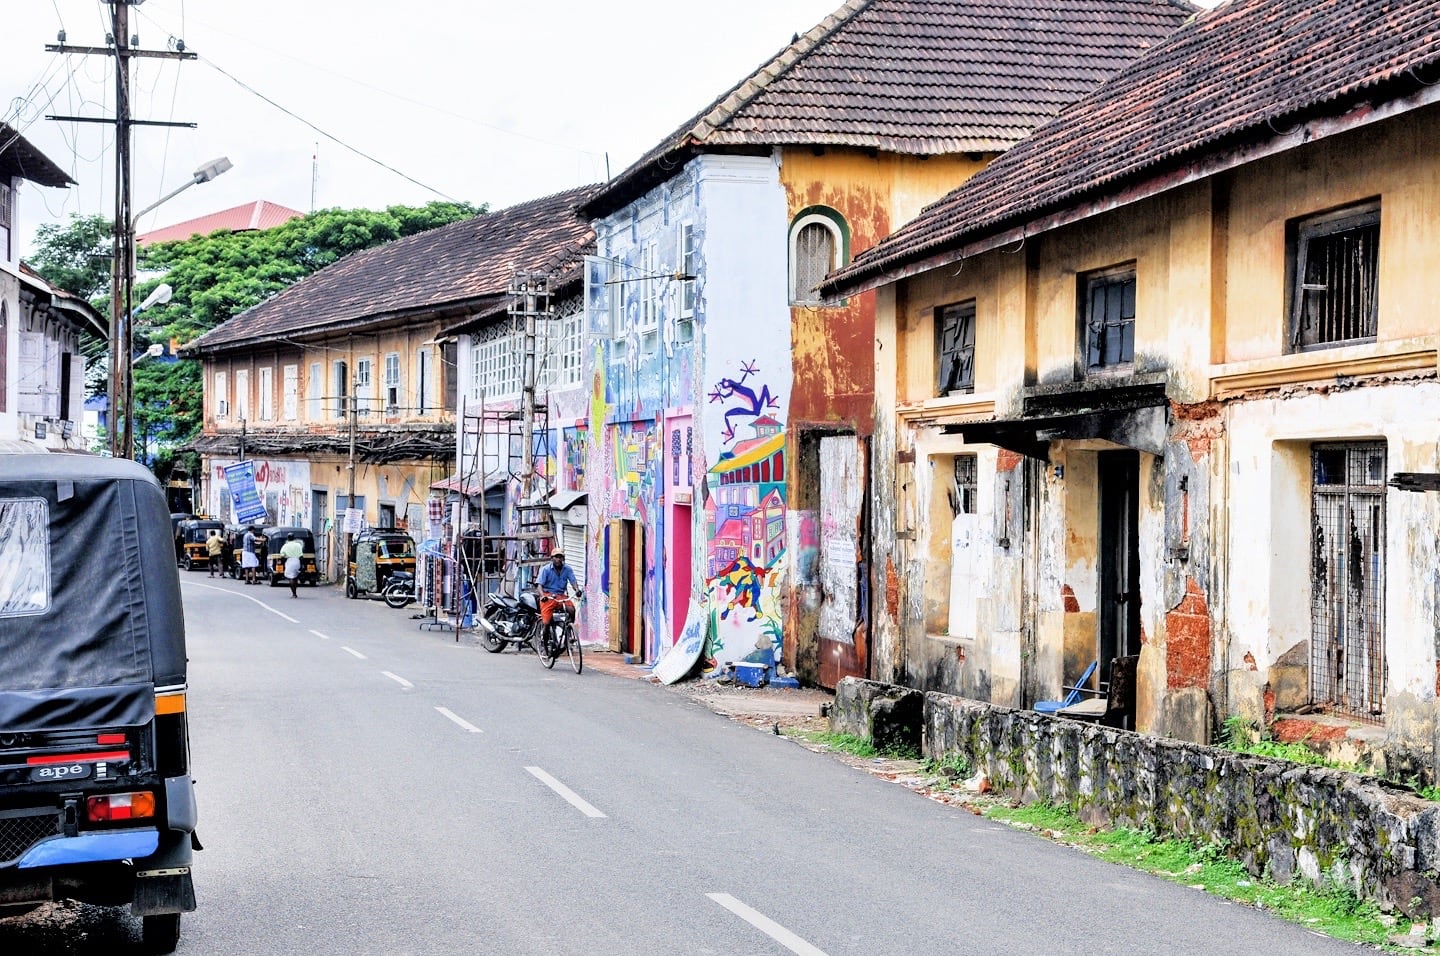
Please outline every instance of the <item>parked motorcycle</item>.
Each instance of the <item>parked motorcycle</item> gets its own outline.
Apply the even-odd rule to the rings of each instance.
[[[496,591],[487,596],[482,612],[478,617],[481,643],[488,652],[498,653],[510,644],[516,645],[517,649],[532,645],[538,635],[541,622],[538,591],[524,590],[518,598]]]
[[[390,573],[382,593],[383,599],[387,606],[396,609],[401,609],[416,601],[416,583],[414,574],[410,572],[397,570]]]

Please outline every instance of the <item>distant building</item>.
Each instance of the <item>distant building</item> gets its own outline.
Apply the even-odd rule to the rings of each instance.
[[[157,243],[183,240],[196,236],[205,236],[218,231],[240,232],[265,230],[305,215],[299,211],[264,200],[251,202],[168,226],[160,227],[135,236],[136,245],[142,247]]]
[[[73,184],[69,176],[12,128],[0,122],[0,451],[78,450],[87,447],[81,436],[84,373],[83,342],[91,336],[104,340],[108,334],[101,316],[84,300],[49,285],[40,275],[20,262],[16,234],[15,197],[22,180],[57,189]]]

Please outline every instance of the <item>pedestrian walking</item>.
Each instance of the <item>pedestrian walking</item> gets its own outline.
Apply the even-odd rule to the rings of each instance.
[[[247,528],[242,540],[242,566],[246,585],[252,585],[256,583],[256,576],[259,565],[256,537],[253,528]]]
[[[297,590],[304,550],[303,542],[297,540],[293,532],[286,535],[286,541],[280,550],[280,554],[284,559],[284,576],[291,590],[292,598],[298,597]]]
[[[206,549],[208,560],[209,574],[212,578],[216,576],[217,570],[223,571],[222,560],[224,541],[218,530],[211,530],[206,540]]]

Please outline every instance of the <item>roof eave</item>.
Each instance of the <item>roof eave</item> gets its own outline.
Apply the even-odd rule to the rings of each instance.
[[[1104,193],[1060,208],[1030,210],[1022,217],[1010,217],[909,253],[838,271],[837,278],[820,283],[819,291],[826,300],[835,300],[865,292],[938,268],[1153,197],[1188,184],[1303,146],[1309,143],[1354,130],[1440,102],[1440,86],[1420,87],[1408,96],[1393,98],[1375,107],[1363,98],[1341,113],[1322,116],[1300,122],[1285,135],[1274,135],[1262,140],[1212,151],[1192,159],[1177,157],[1139,173],[1149,176],[1103,184]],[[1258,124],[1236,133],[1233,139],[1272,128],[1267,124]]]

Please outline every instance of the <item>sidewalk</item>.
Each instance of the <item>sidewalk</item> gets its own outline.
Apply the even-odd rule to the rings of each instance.
[[[830,692],[816,688],[751,687],[702,677],[692,677],[672,685],[662,685],[651,675],[650,667],[627,663],[623,655],[587,645],[584,660],[585,668],[616,677],[644,680],[661,689],[687,696],[720,715],[758,725],[823,729],[830,705],[835,696]]]

